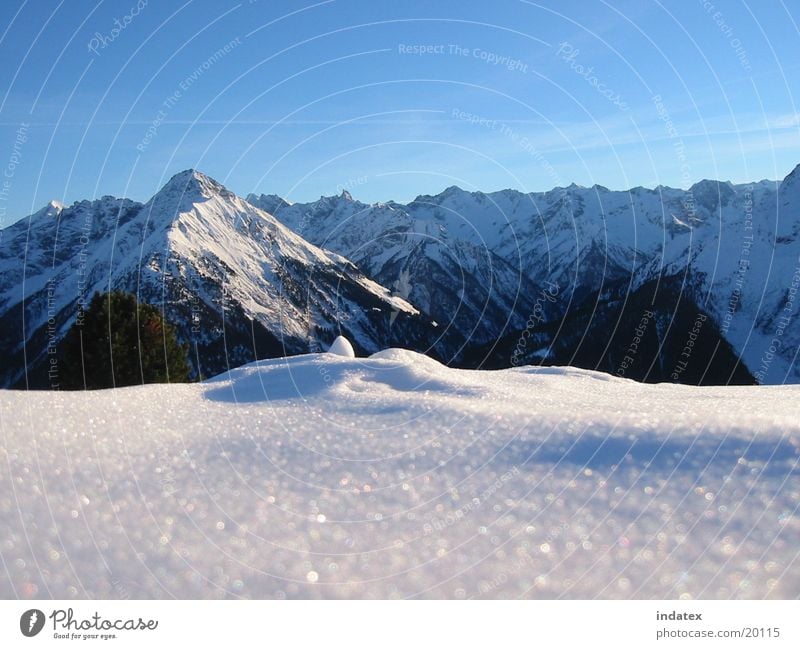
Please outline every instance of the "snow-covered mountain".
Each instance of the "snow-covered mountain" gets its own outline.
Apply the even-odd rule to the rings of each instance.
[[[415,307],[365,276],[349,260],[310,244],[268,215],[201,173],[191,170],[176,175],[146,204],[108,197],[64,207],[55,203],[3,230],[0,247],[0,350],[5,360],[0,385],[44,386],[57,384],[57,344],[95,292],[114,288],[133,292],[144,302],[157,305],[177,328],[180,339],[190,344],[195,371],[206,377],[259,357],[271,357],[317,350],[344,332],[361,352],[373,352],[395,343],[430,350],[439,332]]]
[[[485,194],[452,187],[435,196],[420,196],[410,203],[362,204],[345,193],[306,204],[291,204],[274,196],[250,199],[274,209],[274,216],[310,241],[348,257],[383,285],[391,288],[470,341],[466,355],[473,366],[494,352],[494,365],[509,366],[514,346],[526,329],[540,338],[516,359],[521,362],[553,362],[550,351],[565,334],[573,349],[584,341],[583,330],[602,323],[587,339],[611,338],[624,311],[617,303],[645,289],[652,304],[659,304],[657,352],[662,355],[640,363],[639,376],[666,381],[677,358],[663,358],[663,336],[669,333],[680,351],[691,337],[694,318],[676,320],[675,312],[695,312],[712,323],[705,342],[713,348],[729,344],[757,382],[774,383],[800,380],[800,373],[794,361],[800,342],[794,297],[800,280],[797,237],[800,230],[800,166],[782,182],[763,181],[742,185],[704,180],[686,190],[664,187],[611,191],[598,185],[588,188],[575,185],[535,194],[508,190]],[[611,371],[614,361],[610,350],[598,367]],[[740,371],[726,362],[718,380]],[[658,293],[665,286],[675,297],[672,304]],[[620,340],[615,356],[623,357],[627,341]],[[646,373],[647,366],[663,365],[661,373]],[[578,323],[574,316],[589,313]],[[628,319],[642,316],[625,312]]]
[[[779,183],[766,181],[743,185],[705,180],[686,190],[663,187],[618,191],[573,185],[540,193],[464,191],[454,186],[435,196],[423,195],[408,203],[361,204],[347,192],[310,203],[292,203],[276,195],[249,195],[247,202],[196,170],[177,174],[146,204],[110,197],[63,206],[55,202],[0,232],[0,350],[6,359],[0,385],[53,385],[58,378],[44,378],[61,338],[94,292],[117,287],[137,293],[141,300],[159,306],[191,348],[194,369],[205,377],[259,357],[273,357],[319,349],[344,332],[361,354],[396,345],[430,352],[444,361],[467,367],[505,367],[523,364],[577,365],[639,379],[715,383],[779,383],[800,381],[795,356],[800,345],[796,295],[800,280],[800,166]]]
[[[468,210],[458,202],[459,195],[471,196],[456,188],[450,188],[438,197],[422,196],[410,205],[387,203],[368,205],[355,200],[345,190],[339,197],[323,197],[310,204],[290,204],[273,196],[250,197],[259,206],[276,208],[272,213],[290,228],[316,244],[336,251],[350,259],[377,281],[413,303],[445,327],[445,331],[456,334],[473,345],[486,343],[505,333],[523,328],[527,317],[532,312],[538,287],[528,274],[522,272],[519,260],[496,254],[492,249],[499,225],[486,210],[487,204],[478,198],[475,205],[470,196]]]

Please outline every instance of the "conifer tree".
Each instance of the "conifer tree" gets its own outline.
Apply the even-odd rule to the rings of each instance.
[[[178,342],[174,328],[164,321],[159,310],[153,306],[137,302],[136,296],[120,291],[95,294],[82,318],[71,327],[61,345],[62,387],[69,389],[94,389],[164,382],[188,382],[190,373],[186,347]]]

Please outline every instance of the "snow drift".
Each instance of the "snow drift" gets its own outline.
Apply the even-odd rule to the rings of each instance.
[[[794,598],[800,592],[798,454],[800,443],[800,387],[693,388],[674,385],[645,385],[584,370],[549,368],[525,368],[488,372],[450,369],[411,351],[389,350],[364,359],[322,354],[255,362],[201,384],[148,386],[89,393],[0,392],[4,460],[0,466],[0,597],[197,597],[698,598]]]

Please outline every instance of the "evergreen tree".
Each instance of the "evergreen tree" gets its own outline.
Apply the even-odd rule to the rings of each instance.
[[[188,382],[190,371],[187,356],[187,348],[178,342],[174,328],[164,321],[159,310],[150,305],[139,303],[134,295],[118,291],[95,294],[82,318],[71,327],[61,345],[62,388],[71,389],[94,389],[164,382]]]

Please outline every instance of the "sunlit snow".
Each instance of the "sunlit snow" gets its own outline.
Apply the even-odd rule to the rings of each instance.
[[[334,340],[329,349],[329,353],[349,358],[355,358],[355,353],[352,344],[343,336],[340,335]]]
[[[0,391],[0,597],[199,597],[698,598],[795,598],[800,590],[798,448],[800,444],[800,386],[701,388],[672,385],[651,386],[577,369],[525,368],[488,372],[449,369],[420,354],[393,349],[364,359],[322,354],[257,362],[201,384],[148,386],[89,393]]]

